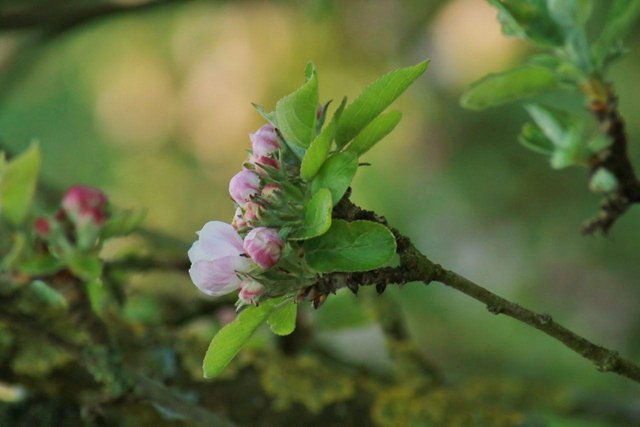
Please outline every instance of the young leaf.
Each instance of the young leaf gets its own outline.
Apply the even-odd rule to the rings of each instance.
[[[308,240],[304,243],[305,259],[311,267],[318,271],[327,273],[332,272],[347,272],[368,271],[385,265],[388,260],[393,256],[396,250],[396,243],[395,238],[389,229],[382,225],[371,221],[359,221],[349,222],[342,220],[334,220],[328,232],[319,237]]]
[[[592,9],[592,0],[547,0],[547,4],[551,17],[557,24],[566,29],[570,29],[583,26],[590,16]]]
[[[316,116],[318,105],[318,85],[317,74],[313,68],[311,74],[307,81],[296,91],[278,101],[276,105],[276,119],[278,124],[278,128],[285,140],[288,144],[302,148],[307,148],[314,138],[316,130]],[[299,155],[299,150],[293,150]]]
[[[612,44],[619,40],[624,38],[632,27],[633,24],[640,14],[640,0],[611,0],[610,12],[607,18],[606,24],[601,35],[600,42]]]
[[[258,104],[254,103],[252,103],[252,105],[257,112],[264,118],[276,127],[277,127],[276,113],[274,112],[267,112],[264,108],[264,107]]]
[[[308,148],[303,158],[300,170],[300,174],[302,178],[308,181],[316,174],[326,159],[336,132],[337,122],[342,113],[346,103],[346,96],[336,111],[333,116],[331,122],[313,141]]]
[[[524,107],[547,138],[557,147],[567,147],[568,143],[567,137],[570,129],[578,129],[580,125],[579,121],[564,112],[540,105],[536,104],[529,104]]]
[[[541,154],[551,156],[554,150],[554,145],[546,136],[539,127],[534,123],[529,122],[524,125],[519,138],[519,142],[528,149]]]
[[[325,188],[320,188],[305,205],[304,212],[304,218],[302,227],[287,237],[293,240],[304,240],[321,235],[327,231],[331,224],[331,216],[333,204],[331,192]]]
[[[69,268],[74,275],[88,282],[97,280],[100,276],[102,272],[102,264],[100,260],[97,256],[77,252],[72,254],[66,261]]]
[[[466,108],[476,110],[481,110],[514,101],[523,98],[541,94],[558,88],[558,79],[552,71],[544,67],[528,65],[495,74],[490,74],[473,84],[461,99],[461,105]]]
[[[25,220],[30,208],[35,191],[36,185],[41,163],[41,156],[38,144],[32,144],[26,151],[6,165],[5,169],[0,181],[0,211],[4,217],[16,226]]]
[[[391,132],[397,125],[401,119],[402,115],[399,111],[391,111],[386,113],[383,113],[374,119],[366,128],[362,130],[346,148],[346,150],[352,152],[358,156],[361,156],[374,146],[378,142]]]
[[[550,16],[547,4],[547,0],[489,0],[490,4],[494,6],[498,11],[498,19],[502,25],[503,33],[508,36],[516,37],[528,40],[536,44],[544,46],[558,47],[562,45],[564,41],[563,33]]]
[[[346,107],[338,123],[336,142],[338,147],[342,147],[350,141],[376,117],[382,112],[396,99],[419,77],[426,71],[429,61],[425,61],[414,66],[396,70],[384,75],[367,87],[353,103]]]
[[[262,324],[266,321],[277,303],[282,301],[279,299],[270,299],[260,303],[258,306],[250,306],[245,309],[230,323],[224,326],[214,337],[210,343],[203,362],[203,372],[205,378],[212,378],[218,375],[231,361],[258,328]]]
[[[125,210],[116,212],[110,216],[109,220],[106,223],[101,231],[102,238],[108,238],[127,235],[133,231],[138,227],[145,217],[147,212],[145,209],[139,209],[137,210]]]
[[[28,285],[26,291],[29,298],[34,299],[44,304],[50,308],[56,310],[66,310],[68,307],[68,303],[64,296],[56,290],[40,280],[35,280]]]
[[[276,307],[268,317],[267,322],[269,325],[272,332],[277,335],[284,336],[291,334],[296,328],[297,306],[294,301],[289,301]]]
[[[358,160],[356,154],[349,152],[344,152],[335,154],[328,158],[311,182],[311,189],[314,194],[323,188],[329,189],[331,193],[333,205],[335,205],[342,197],[351,183],[358,167]]]

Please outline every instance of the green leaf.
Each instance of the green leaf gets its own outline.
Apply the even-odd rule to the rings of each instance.
[[[552,71],[544,67],[527,65],[500,73],[488,75],[471,86],[461,99],[461,105],[466,108],[474,110],[481,110],[514,101],[523,98],[537,95],[554,90],[558,88],[558,79]]]
[[[277,127],[276,113],[274,112],[267,112],[264,108],[264,107],[258,104],[254,103],[252,103],[252,105],[257,112],[264,118],[272,124]]]
[[[326,159],[336,132],[338,121],[346,104],[347,98],[345,97],[336,111],[333,116],[331,122],[313,141],[308,148],[303,158],[300,171],[300,176],[308,182],[316,174],[323,164]]]
[[[59,259],[47,254],[40,254],[22,262],[18,265],[18,269],[25,274],[33,276],[45,276],[54,274],[62,269],[65,265]]]
[[[529,104],[524,107],[547,138],[557,147],[567,147],[568,142],[567,137],[570,129],[577,129],[581,126],[579,121],[565,112],[537,104]]]
[[[592,176],[590,180],[589,187],[592,192],[603,193],[607,193],[612,192],[616,190],[618,186],[618,181],[616,177],[611,172],[604,168],[600,166],[595,172]]]
[[[550,47],[557,47],[562,46],[564,42],[564,38],[561,30],[556,23],[551,17],[548,9],[547,0],[489,0],[490,4],[498,9],[498,19],[501,24],[504,35],[525,39],[542,46]]]
[[[527,148],[535,152],[545,155],[551,156],[554,150],[554,144],[549,140],[541,129],[534,123],[528,122],[524,126],[519,137],[520,143]]]
[[[41,280],[35,280],[28,285],[27,290],[29,298],[35,299],[49,307],[55,310],[66,310],[68,307],[68,303],[64,296]]]
[[[269,325],[272,332],[277,335],[284,336],[291,334],[296,329],[297,305],[294,301],[288,301],[277,306],[269,316],[267,322]]]
[[[297,150],[293,147],[306,148],[311,143],[315,136],[316,130],[316,116],[318,105],[318,81],[316,72],[312,69],[310,78],[296,91],[278,101],[276,105],[276,117],[279,130],[284,138],[286,143],[290,145],[296,154],[300,155],[300,150]]]
[[[283,299],[270,299],[263,302],[258,306],[250,306],[245,309],[230,323],[224,326],[214,337],[210,343],[203,362],[203,372],[205,378],[212,378],[220,374],[223,370],[232,360],[261,324],[265,322],[276,306]]]
[[[551,17],[557,24],[566,29],[572,29],[576,27],[581,27],[585,24],[592,12],[592,0],[547,0],[547,6]]]
[[[625,37],[640,14],[640,0],[612,0],[606,23],[601,35],[599,42],[611,45]]]
[[[288,238],[294,240],[304,240],[324,234],[328,230],[331,225],[331,217],[333,204],[332,201],[332,195],[329,189],[320,188],[305,205],[304,212],[304,219],[301,228],[292,233]]]
[[[413,66],[396,70],[381,77],[366,88],[355,101],[346,107],[339,121],[336,137],[337,147],[343,147],[359,133],[377,116],[382,112],[396,99],[419,77],[426,71],[429,61],[425,61]]]
[[[364,129],[359,133],[356,137],[346,148],[346,150],[352,152],[358,156],[361,156],[374,146],[378,142],[391,132],[395,128],[402,118],[402,114],[398,111],[389,111],[391,112],[383,113],[377,117]]]
[[[102,270],[102,263],[98,257],[80,252],[76,252],[71,255],[66,261],[69,268],[74,275],[88,282],[96,280],[101,276]]]
[[[330,156],[325,162],[311,183],[311,190],[313,194],[324,188],[330,189],[333,203],[334,206],[339,201],[349,187],[358,168],[358,158],[354,153],[348,152],[342,152]]]
[[[23,153],[14,159],[6,166],[0,182],[0,211],[5,218],[15,225],[22,223],[26,218],[32,203],[41,163],[41,156],[38,144],[33,144]]]
[[[125,210],[116,212],[112,214],[104,226],[100,233],[101,233],[102,238],[108,238],[128,235],[136,229],[144,219],[147,213],[146,209],[139,209],[135,210]]]
[[[378,268],[385,265],[394,254],[396,250],[396,243],[395,238],[389,229],[382,225],[371,221],[359,221],[349,222],[342,220],[334,220],[329,231],[321,236],[308,240],[304,243],[305,259],[310,266],[320,272],[349,272],[366,271]]]

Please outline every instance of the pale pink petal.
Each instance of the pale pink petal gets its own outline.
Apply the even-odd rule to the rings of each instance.
[[[203,293],[213,296],[220,296],[236,290],[239,286],[241,282],[236,273],[239,272],[247,272],[251,267],[251,261],[245,257],[235,256],[230,256],[210,261],[198,261],[193,264],[189,271],[190,276],[193,282]]]
[[[206,223],[202,229],[197,233],[199,237],[199,244],[195,251],[194,255],[205,254],[206,258],[196,258],[199,259],[207,259],[212,260],[233,255],[238,255],[243,253],[243,240],[231,224],[219,221],[211,221]]]

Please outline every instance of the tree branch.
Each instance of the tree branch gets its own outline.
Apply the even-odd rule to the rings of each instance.
[[[392,268],[383,268],[367,272],[353,273],[333,273],[322,277],[314,286],[317,294],[327,295],[345,286],[356,293],[359,286],[366,285],[374,285],[381,293],[389,283],[403,284],[417,280],[426,284],[437,281],[470,297],[484,304],[491,313],[506,315],[536,329],[557,340],[578,354],[594,363],[598,370],[605,372],[613,372],[640,383],[640,366],[620,356],[617,352],[594,343],[554,321],[549,315],[537,313],[497,295],[468,279],[433,262],[415,248],[408,238],[399,233],[396,229],[389,227],[396,237],[400,259],[400,266]],[[349,201],[348,193],[334,209],[336,217],[349,220],[364,219],[379,222],[388,226],[386,219],[370,211],[363,210]]]
[[[0,29],[7,30],[40,29],[50,34],[58,34],[75,28],[96,20],[125,13],[138,12],[148,10],[172,3],[184,3],[185,0],[150,0],[134,3],[100,3],[84,7],[65,6],[57,8],[34,7],[28,10],[6,11],[0,11]]]
[[[593,234],[600,232],[606,235],[616,221],[635,203],[640,203],[640,185],[628,155],[628,145],[624,122],[618,110],[617,99],[611,85],[606,85],[597,79],[592,79],[582,88],[589,100],[588,109],[594,114],[601,126],[602,130],[610,139],[611,143],[608,147],[592,156],[590,160],[590,175],[592,175],[602,167],[614,175],[618,183],[617,189],[603,201],[598,214],[583,225],[583,234]]]

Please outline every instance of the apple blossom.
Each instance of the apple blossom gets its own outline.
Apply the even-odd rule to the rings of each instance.
[[[239,299],[245,304],[255,304],[257,300],[265,291],[265,287],[260,283],[253,279],[246,279],[241,282],[240,286]]]
[[[221,296],[238,288],[241,281],[237,273],[246,272],[251,268],[251,261],[244,255],[242,238],[230,224],[218,221],[210,221],[197,233],[199,237],[189,250],[188,255],[192,264],[189,273],[193,282],[203,293],[213,296]]]
[[[253,260],[257,264],[261,267],[266,269],[270,268],[276,264],[280,258],[284,246],[284,242],[279,235],[277,230],[265,227],[257,227],[248,233],[244,240],[243,246],[245,251]]]
[[[106,219],[107,196],[101,190],[87,186],[77,185],[68,189],[61,203],[63,212],[76,223],[84,223],[91,222],[97,225],[103,224]]]
[[[250,134],[250,138],[252,143],[252,150],[253,154],[256,158],[264,156],[268,156],[278,151],[280,147],[278,140],[278,136],[274,127],[270,124],[265,124],[253,134]]]
[[[260,190],[260,179],[258,175],[251,171],[244,169],[231,178],[229,185],[229,192],[234,201],[239,205],[243,206],[252,199],[251,197],[258,194]]]

